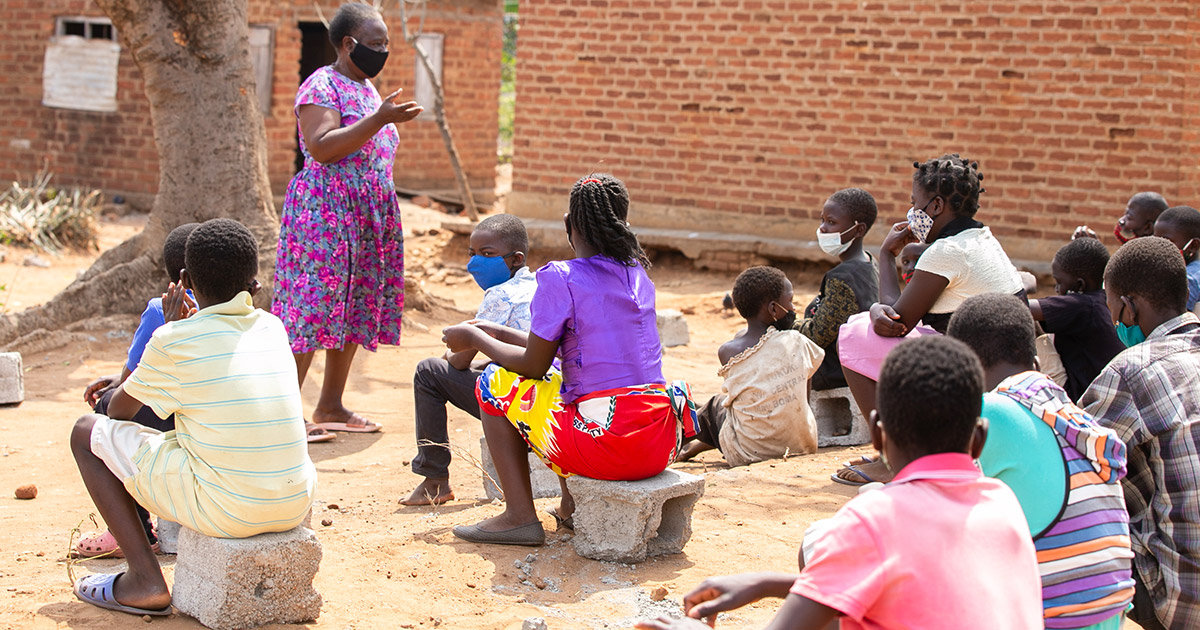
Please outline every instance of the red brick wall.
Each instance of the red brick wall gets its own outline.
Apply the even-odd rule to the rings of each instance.
[[[823,200],[839,187],[862,186],[880,201],[881,223],[901,220],[910,203],[912,162],[954,150],[980,162],[987,179],[979,218],[992,226],[1014,258],[1049,257],[1076,224],[1087,222],[1108,233],[1131,193],[1158,189],[1173,203],[1200,205],[1200,104],[1197,0],[1035,0],[974,3],[719,0],[547,0],[522,4],[519,37],[512,212],[546,218],[560,217],[570,183],[593,168],[613,171],[630,185],[636,224],[811,239]]]
[[[77,0],[0,0],[6,16],[6,35],[0,42],[0,63],[9,70],[0,74],[0,105],[9,117],[0,138],[0,181],[30,178],[43,163],[49,166],[57,183],[98,187],[148,205],[158,185],[157,152],[153,140],[148,103],[143,92],[141,76],[128,50],[122,50],[118,78],[118,112],[100,113],[49,108],[42,105],[42,69],[46,43],[53,35],[56,16],[104,16],[92,2]],[[432,2],[424,30],[444,34],[443,72],[449,116],[463,165],[475,189],[491,189],[495,177],[498,102],[503,11],[498,0],[445,0]],[[268,166],[273,190],[281,197],[294,172],[296,142],[293,103],[299,82],[300,40],[299,21],[320,21],[310,1],[249,0],[249,23],[274,26],[274,57],[271,109],[265,120],[268,145]],[[435,122],[421,120],[403,126],[395,171],[398,185],[415,188],[453,188],[454,178]],[[393,53],[376,83],[384,94],[401,86],[411,95],[415,69],[413,56],[402,40],[397,15],[389,14]],[[339,3],[323,2],[328,18]]]

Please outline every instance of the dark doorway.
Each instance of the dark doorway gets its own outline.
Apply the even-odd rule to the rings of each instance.
[[[327,28],[321,22],[300,22],[299,27],[301,34],[301,50],[299,79],[301,83],[311,74],[319,68],[333,63],[336,59],[336,51],[329,39]],[[297,132],[297,147],[294,168],[298,171],[303,167],[304,157],[299,145],[299,137]]]

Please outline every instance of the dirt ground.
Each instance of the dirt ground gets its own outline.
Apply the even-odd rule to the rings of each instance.
[[[409,628],[516,629],[529,617],[544,617],[551,629],[627,628],[638,618],[678,612],[680,596],[707,576],[753,570],[792,571],[806,525],[831,514],[854,493],[828,479],[837,464],[870,447],[824,449],[816,455],[729,469],[714,450],[677,468],[706,477],[705,494],[693,512],[693,536],[683,553],[629,566],[582,559],[555,532],[552,518],[544,516],[548,545],[536,550],[475,545],[454,539],[450,527],[475,522],[502,510],[485,499],[480,472],[462,457],[455,457],[451,472],[458,500],[435,509],[398,506],[419,480],[407,467],[415,453],[411,377],[417,361],[441,353],[440,328],[455,319],[414,313],[403,345],[358,355],[347,390],[347,405],[385,426],[380,434],[341,434],[335,442],[312,445],[310,452],[320,474],[313,520],[325,553],[315,585],[325,599],[320,618],[307,626],[317,629]],[[91,332],[88,342],[24,355],[26,402],[0,412],[0,628],[117,628],[146,626],[141,619],[92,607],[73,598],[66,557],[73,528],[90,529],[94,510],[69,453],[67,437],[73,421],[86,410],[81,394],[91,378],[119,370],[136,318]],[[720,390],[716,349],[738,330],[741,318],[721,312],[720,299],[732,284],[733,274],[698,272],[668,258],[653,271],[660,308],[678,308],[687,314],[692,343],[665,352],[665,375],[688,380],[701,401]],[[427,232],[445,216],[415,207],[405,207],[408,265],[426,277],[425,289],[471,312],[482,294],[465,273],[465,240]],[[0,266],[0,305],[14,311],[49,299],[90,263],[93,254],[50,258],[49,269],[20,266],[26,252],[13,248]],[[472,417],[451,409],[451,442],[465,451],[477,453],[481,427]],[[101,247],[111,247],[138,230],[145,217],[128,217],[102,223]],[[777,604],[765,601],[728,616],[727,624],[759,627],[769,619]],[[121,560],[92,560],[73,565],[75,575],[116,570]],[[314,405],[322,367],[319,356],[303,392],[307,409]],[[180,616],[151,622],[164,630],[201,627],[194,619]],[[813,277],[796,286],[796,302],[803,306],[817,289]],[[30,482],[39,486],[36,500],[16,501],[12,490]],[[533,556],[531,586],[514,562]],[[659,585],[668,589],[667,599],[655,602],[649,595]],[[175,557],[160,556],[169,582]],[[555,500],[541,500],[538,508],[553,506]]]

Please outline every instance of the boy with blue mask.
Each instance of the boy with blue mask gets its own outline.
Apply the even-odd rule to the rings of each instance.
[[[819,345],[825,353],[825,359],[812,378],[812,389],[819,391],[847,387],[838,354],[837,341],[839,328],[854,314],[868,310],[879,294],[879,276],[875,261],[863,248],[863,240],[877,218],[876,202],[869,192],[859,188],[838,190],[827,200],[821,212],[817,236],[818,244],[827,254],[838,257],[839,263],[824,275],[818,295],[803,311],[804,318],[795,329]]]
[[[439,505],[455,498],[449,483],[450,454],[446,406],[447,402],[479,419],[478,402],[475,395],[476,383],[486,364],[472,365],[477,352],[470,350],[426,359],[418,364],[413,380],[418,453],[411,463],[413,472],[425,478],[401,505]],[[529,330],[531,320],[530,303],[537,286],[535,275],[525,266],[529,248],[527,231],[521,219],[508,213],[485,218],[477,225],[470,238],[468,270],[485,294],[474,319],[483,320],[523,331]]]
[[[1189,206],[1178,206],[1167,209],[1159,216],[1154,225],[1154,235],[1170,240],[1178,247],[1185,260],[1188,280],[1188,297],[1186,307],[1188,311],[1194,311],[1200,299],[1200,240],[1200,212]]]
[[[1161,237],[1144,237],[1130,241],[1114,254],[1105,269],[1104,282],[1108,306],[1123,342],[1129,346],[1104,368],[1081,398],[1080,405],[1102,425],[1115,431],[1128,450],[1128,472],[1122,482],[1130,525],[1136,587],[1131,618],[1146,630],[1195,628],[1200,622],[1200,525],[1195,517],[1200,498],[1194,479],[1200,478],[1200,464],[1195,457],[1200,448],[1200,337],[1200,319],[1186,310],[1187,278],[1184,260],[1175,244]]]

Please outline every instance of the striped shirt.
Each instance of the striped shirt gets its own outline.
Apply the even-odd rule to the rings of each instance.
[[[1103,425],[1113,429],[1128,448],[1128,474],[1122,482],[1129,516],[1135,569],[1154,601],[1157,619],[1168,628],[1200,628],[1200,377],[1200,321],[1189,312],[1159,325],[1145,341],[1122,352],[1103,370],[1082,397],[1079,403]]]
[[[1073,403],[1065,390],[1040,373],[1030,371],[1013,375],[1000,383],[995,392],[1016,402],[1032,416],[1031,421],[1045,423],[1052,431],[1061,455],[1056,464],[1045,464],[1066,477],[1066,491],[1059,498],[1054,521],[1034,535],[1043,589],[1045,628],[1085,628],[1120,615],[1132,600],[1134,592],[1130,561],[1132,555],[1127,514],[1119,481],[1126,471],[1126,448],[1113,431],[1097,425],[1093,418]]]
[[[154,333],[138,366],[123,385],[126,392],[164,418],[175,413],[176,429],[143,445],[132,457],[140,472],[126,481],[127,490],[148,510],[213,537],[240,538],[299,526],[310,507],[317,475],[309,458],[295,366],[285,329],[277,317],[252,306],[248,292],[242,292],[228,302],[207,307],[189,318],[166,324]]]

